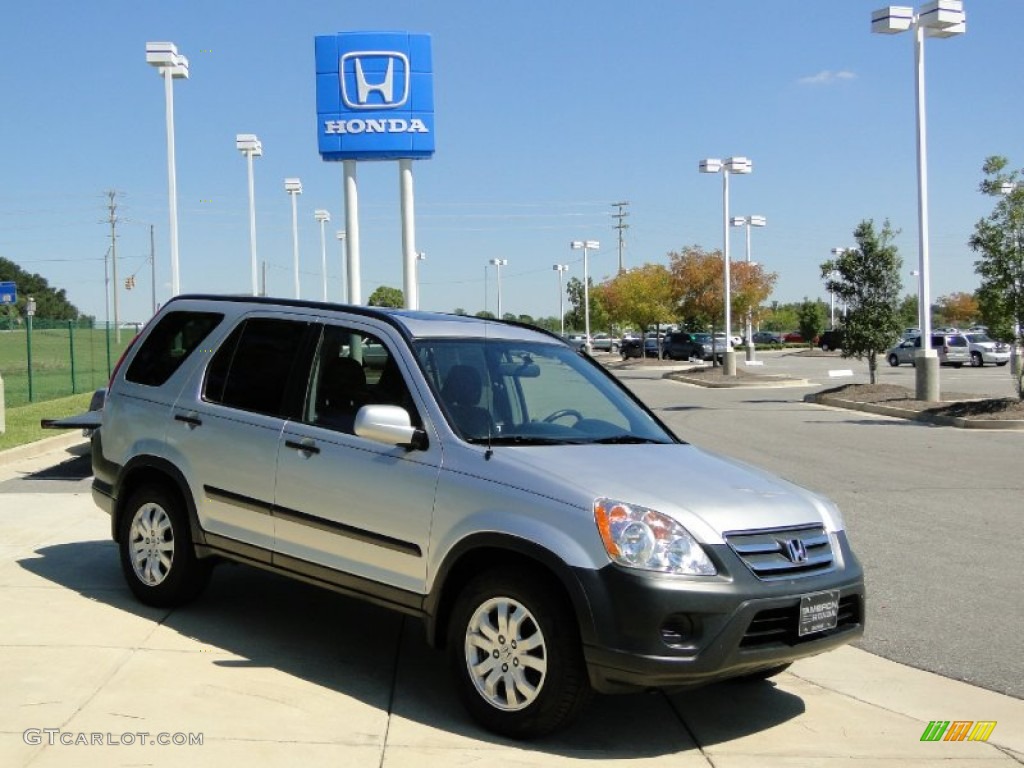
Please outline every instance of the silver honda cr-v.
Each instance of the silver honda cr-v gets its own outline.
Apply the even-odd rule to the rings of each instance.
[[[458,316],[268,299],[184,295],[167,302],[129,349],[112,377],[100,429],[93,435],[94,499],[110,514],[124,575],[140,601],[165,607],[197,597],[219,559],[255,564],[419,617],[431,644],[447,651],[456,686],[469,712],[490,730],[516,737],[543,735],[570,722],[594,690],[607,693],[773,675],[794,660],[839,646],[863,634],[864,575],[850,548],[839,512],[832,503],[777,477],[686,444],[599,365],[552,334],[520,325]],[[630,466],[676,479],[672,484],[638,482]]]

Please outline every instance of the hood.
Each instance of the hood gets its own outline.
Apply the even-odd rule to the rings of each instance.
[[[725,532],[819,524],[832,531],[841,530],[842,522],[836,507],[826,499],[758,468],[687,445],[599,445],[520,446],[495,446],[487,477],[576,506],[590,510],[595,499],[603,497],[650,508],[674,518],[704,543],[722,543]]]

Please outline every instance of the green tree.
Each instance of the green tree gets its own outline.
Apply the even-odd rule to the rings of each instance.
[[[859,247],[848,250],[836,258],[821,265],[821,274],[826,283],[826,289],[835,293],[847,306],[844,340],[842,354],[843,358],[854,357],[859,360],[867,356],[870,384],[877,383],[877,360],[879,352],[884,352],[899,335],[901,324],[899,291],[901,287],[900,273],[902,260],[893,241],[896,234],[886,219],[880,232],[876,233],[873,220],[863,220],[853,234]]]
[[[583,330],[586,326],[584,311],[584,292],[583,281],[573,276],[566,282],[566,292],[571,308],[565,315],[565,324],[567,329]],[[609,321],[608,315],[601,303],[600,299],[594,289],[593,278],[588,278],[588,285],[590,316],[590,329],[592,333],[598,330],[604,330],[608,327]]]
[[[665,266],[658,264],[647,264],[621,272],[595,289],[613,322],[645,329],[653,325],[672,322],[675,316],[675,300],[672,289],[671,273]]]
[[[1021,182],[1021,171],[1007,171],[1008,159],[1000,156],[993,156],[986,159],[983,169],[985,177],[980,185],[981,192],[1000,197],[991,214],[977,223],[968,245],[981,256],[975,263],[975,270],[982,280],[978,292],[979,308],[992,336],[1014,342],[1014,356],[1019,355],[1024,338],[1024,187]],[[1018,397],[1024,400],[1024,365],[1014,364],[1015,381]]]
[[[36,300],[36,317],[40,319],[67,320],[76,320],[80,318],[80,311],[67,300],[65,289],[53,289],[46,279],[37,274],[27,272],[10,260],[0,257],[0,282],[14,282],[17,288],[18,298],[16,305],[17,315],[23,317],[28,296]]]
[[[920,321],[918,309],[919,305],[917,295],[907,294],[900,302],[898,308],[898,313],[901,323],[906,327],[917,327]]]
[[[825,325],[826,311],[822,302],[805,298],[798,308],[797,313],[798,330],[809,347],[813,345],[815,339],[819,336]]]
[[[400,308],[404,307],[404,295],[401,289],[387,286],[380,286],[370,295],[368,305],[375,307],[383,307]]]
[[[475,317],[479,318],[491,320],[496,319],[494,313],[487,310],[482,310],[475,313]]]

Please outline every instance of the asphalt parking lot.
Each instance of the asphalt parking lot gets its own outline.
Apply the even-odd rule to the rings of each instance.
[[[555,737],[522,745],[497,739],[471,725],[457,701],[441,656],[427,647],[415,622],[325,591],[240,566],[222,566],[201,601],[172,611],[147,608],[132,599],[121,577],[107,519],[90,501],[87,464],[78,449],[55,449],[0,464],[0,765],[258,765],[569,765],[585,760],[638,766],[1001,765],[1024,764],[1024,701],[935,673],[853,647],[800,662],[773,682],[721,685],[680,693],[596,698],[575,727]],[[1010,583],[1007,590],[984,569],[972,575],[975,608],[991,610],[986,591],[1003,606],[994,624],[1010,631],[979,644],[963,635],[959,621],[941,633],[922,623],[972,607],[934,596],[921,617],[900,607],[917,601],[921,583],[949,587],[970,563],[944,560],[944,549],[929,552],[932,537],[964,552],[975,551],[977,539],[958,544],[947,519],[968,516],[952,529],[1020,530],[1006,498],[994,523],[989,498],[954,504],[948,487],[933,489],[916,504],[906,503],[925,489],[914,486],[893,496],[892,477],[858,477],[878,448],[927,456],[906,466],[913,472],[945,459],[950,432],[955,456],[971,450],[979,461],[1010,461],[1019,468],[1019,435],[992,435],[996,443],[967,442],[963,433],[797,403],[807,389],[710,392],[662,380],[656,370],[622,374],[677,431],[697,443],[757,463],[838,499],[869,575],[869,627],[864,648],[902,630],[947,658],[955,672],[962,659],[992,659],[999,674],[1018,674],[1021,601],[1012,558],[994,574]],[[932,720],[996,721],[989,742],[921,742],[921,735]],[[907,552],[932,557],[933,568],[923,573],[905,559]],[[187,743],[150,744],[164,734]],[[97,735],[101,744],[63,744]],[[1020,497],[1019,479],[1001,493]],[[1007,641],[1012,658],[1001,659],[1000,645]]]

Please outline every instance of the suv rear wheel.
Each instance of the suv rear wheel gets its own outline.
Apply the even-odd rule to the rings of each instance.
[[[555,597],[550,587],[534,576],[495,570],[483,573],[468,584],[459,597],[452,614],[447,643],[450,664],[461,699],[472,716],[484,727],[511,738],[540,737],[570,723],[591,695],[578,632],[569,606]]]
[[[196,597],[206,586],[210,573],[210,563],[196,558],[186,515],[179,500],[160,486],[139,488],[129,499],[121,519],[119,546],[122,569],[131,590],[140,601],[152,606],[171,607],[183,604]]]

